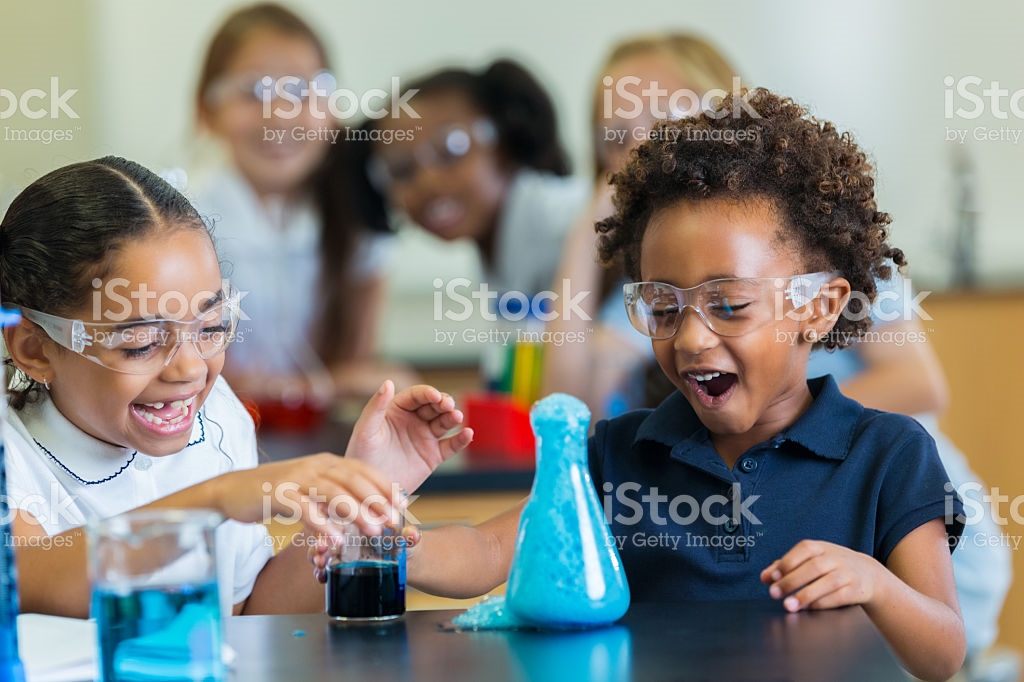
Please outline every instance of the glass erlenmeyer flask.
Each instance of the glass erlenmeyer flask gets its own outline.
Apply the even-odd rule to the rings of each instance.
[[[591,413],[582,401],[564,394],[553,394],[536,403],[531,410],[531,420],[537,443],[537,467],[530,498],[522,513],[514,558],[508,584],[507,603],[513,614],[534,624],[560,627],[584,627],[611,623],[621,617],[629,607],[629,590],[622,564],[606,521],[587,466],[587,434]]]

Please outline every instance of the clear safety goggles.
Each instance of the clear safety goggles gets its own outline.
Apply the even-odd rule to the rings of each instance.
[[[824,284],[836,277],[836,273],[818,272],[779,278],[725,278],[708,281],[692,288],[682,289],[662,282],[639,282],[624,284],[623,291],[625,305],[631,323],[636,330],[653,339],[667,339],[673,337],[681,326],[685,309],[690,307],[713,332],[722,336],[741,336],[775,321],[780,321],[792,310],[802,308],[818,296]]]
[[[296,76],[283,76],[275,78],[271,76],[250,73],[223,77],[211,84],[204,95],[206,103],[211,106],[216,106],[227,100],[238,99],[266,104],[286,96],[292,102],[305,101],[317,93],[325,97],[331,95],[337,88],[337,80],[330,71],[322,70],[308,79]]]
[[[431,138],[417,145],[410,150],[388,150],[374,156],[370,159],[367,170],[369,178],[376,189],[382,192],[397,184],[406,183],[412,180],[421,168],[431,168],[451,166],[466,156],[475,145],[490,146],[497,142],[497,129],[491,120],[481,118],[468,125],[454,125],[444,128]]]
[[[201,359],[208,360],[222,353],[233,339],[241,313],[239,304],[240,294],[229,290],[224,300],[204,311],[195,320],[143,319],[109,323],[95,323],[61,317],[26,308],[21,308],[22,316],[40,327],[54,342],[106,368],[129,374],[148,374],[158,372],[169,364],[182,344],[191,342]]]

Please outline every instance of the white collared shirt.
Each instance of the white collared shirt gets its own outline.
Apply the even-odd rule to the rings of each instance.
[[[501,291],[520,291],[529,297],[551,288],[562,254],[565,239],[589,202],[593,186],[581,178],[573,176],[563,177],[524,168],[516,174],[502,208],[496,229],[494,264],[485,274],[486,282]]]
[[[232,367],[243,372],[289,373],[296,371],[321,371],[323,367],[310,339],[319,307],[321,262],[320,247],[321,218],[314,202],[308,198],[286,201],[281,197],[259,198],[246,180],[235,170],[222,167],[200,177],[189,198],[211,226],[211,232],[225,276],[242,292],[241,308],[246,317],[239,324],[240,339],[233,346],[229,360]],[[366,280],[381,276],[386,268],[393,241],[393,235],[366,232],[360,236],[350,263],[354,280]]]
[[[185,488],[230,471],[254,468],[258,459],[253,421],[224,379],[219,377],[197,416],[189,443],[180,453],[157,457],[105,443],[88,435],[64,417],[44,392],[42,398],[19,411],[10,410],[5,446],[9,506],[27,511],[39,521],[50,536],[140,507]],[[233,605],[246,600],[260,571],[273,554],[273,547],[265,526],[228,520],[221,524],[215,537],[222,611],[229,616]]]

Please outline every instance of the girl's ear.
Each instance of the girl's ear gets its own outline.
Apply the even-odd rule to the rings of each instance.
[[[17,325],[3,329],[4,344],[15,365],[38,383],[43,384],[49,384],[53,379],[55,371],[51,360],[53,350],[49,348],[48,339],[43,331],[33,323],[24,319]]]
[[[851,295],[851,285],[844,277],[836,277],[822,285],[817,297],[811,304],[812,313],[804,319],[801,337],[805,340],[812,343],[828,335],[845,309]]]

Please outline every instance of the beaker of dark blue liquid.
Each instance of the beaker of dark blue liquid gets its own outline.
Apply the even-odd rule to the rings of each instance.
[[[579,399],[563,394],[554,394],[536,403],[531,410],[531,421],[537,442],[537,467],[530,498],[522,512],[514,559],[508,583],[507,602],[513,615],[535,624],[553,627],[587,627],[612,623],[626,613],[630,599],[628,583],[587,466],[587,434],[590,418],[590,411]]]
[[[369,535],[360,531],[355,525],[349,525],[341,542],[331,550],[327,567],[326,600],[326,612],[331,618],[341,621],[379,621],[400,618],[405,612],[405,538],[398,529],[383,527],[379,535]]]

